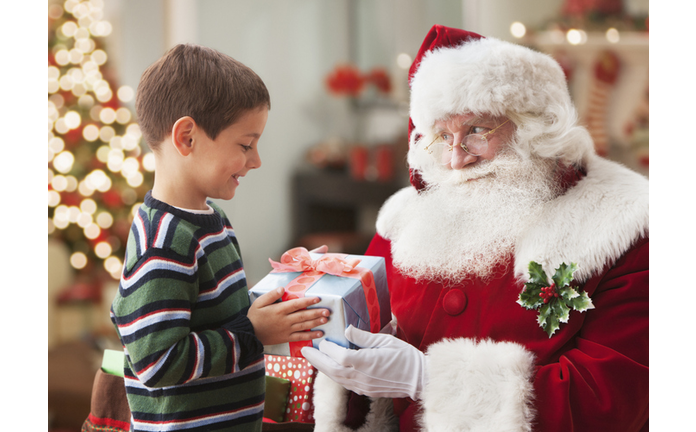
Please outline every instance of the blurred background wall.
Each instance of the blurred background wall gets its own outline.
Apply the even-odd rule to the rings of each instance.
[[[119,106],[134,113],[132,94],[144,69],[177,43],[196,43],[220,50],[252,68],[264,80],[271,94],[272,110],[259,148],[264,165],[244,178],[233,200],[218,203],[230,217],[241,246],[250,287],[269,271],[268,257],[276,260],[284,250],[297,245],[329,244],[332,250],[360,253],[370,239],[379,206],[391,193],[408,184],[405,159],[408,112],[407,70],[427,31],[435,24],[458,27],[529,46],[553,55],[566,70],[570,88],[581,115],[593,133],[608,136],[606,146],[598,150],[647,176],[648,170],[648,0],[252,0],[49,0],[49,103],[49,171],[49,299],[48,340],[52,355],[67,346],[62,355],[79,352],[89,366],[87,376],[98,366],[101,348],[116,346],[108,314],[120,269],[118,232],[106,239],[111,256],[91,258],[93,242],[68,236],[66,227],[75,225],[80,213],[77,209],[72,224],[51,219],[69,197],[54,179],[73,177],[81,153],[92,170],[89,146],[114,147],[112,136],[88,139],[85,125],[107,123],[93,107]],[[79,31],[71,28],[51,39],[51,20],[74,20],[80,28],[80,21],[68,14],[81,8],[92,13],[93,23],[109,22],[99,37],[92,35],[108,58],[101,66],[114,96],[109,100],[92,102],[79,125],[61,132],[58,125],[79,101],[59,80],[72,60],[61,63],[59,51],[71,40]],[[132,157],[140,161],[141,180],[129,193],[121,193],[121,206],[137,205],[153,176],[147,172],[147,147],[138,141]],[[58,172],[55,157],[70,150],[76,155],[72,171]],[[71,423],[54,408],[53,424]],[[126,138],[134,116],[120,125]],[[87,341],[90,348],[80,352],[72,344]],[[596,71],[602,65],[609,69],[610,81]],[[92,378],[72,394],[88,392]],[[65,208],[82,208],[76,191],[77,200]],[[72,373],[53,368],[53,373],[68,377]],[[77,253],[96,263],[86,266]],[[117,231],[114,224],[100,231]],[[49,354],[49,395],[51,365]]]

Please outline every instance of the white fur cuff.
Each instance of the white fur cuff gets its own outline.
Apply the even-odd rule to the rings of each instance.
[[[429,369],[429,379],[423,394],[424,413],[421,421],[426,431],[436,432],[459,431],[479,431],[494,432],[530,431],[534,413],[531,403],[534,396],[531,379],[534,365],[534,355],[518,344],[507,342],[495,342],[488,340],[478,342],[469,339],[443,340],[428,349]]]
[[[375,398],[371,399],[370,411],[367,416],[365,424],[356,431],[343,424],[347,413],[348,391],[325,375],[319,372],[316,379],[313,398],[314,404],[315,432],[398,432],[398,421],[393,413],[393,404],[391,399],[385,398]]]

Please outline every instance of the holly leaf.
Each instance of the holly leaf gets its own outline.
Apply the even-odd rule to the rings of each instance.
[[[548,283],[548,278],[541,265],[534,261],[530,261],[528,268],[530,277],[529,278],[529,282],[537,284],[543,286],[548,286],[549,282]]]
[[[571,299],[570,304],[573,309],[578,311],[583,312],[590,309],[594,309],[594,306],[586,291],[582,291],[578,296]]]
[[[559,322],[564,323],[568,323],[570,309],[565,302],[558,300],[560,299],[555,299],[551,302],[552,304],[552,309],[557,318]]]
[[[527,309],[536,309],[543,304],[543,299],[539,295],[541,291],[542,286],[533,282],[529,282],[525,284],[525,288],[520,294],[517,303],[521,305]]]
[[[547,320],[551,314],[551,308],[550,304],[547,303],[542,306],[539,312],[539,314],[537,318],[538,324],[543,328],[545,328]]]
[[[546,303],[541,309],[539,318],[539,323],[543,330],[551,337],[555,331],[559,329],[559,320],[555,313],[553,313],[553,307],[550,305],[553,303]],[[544,311],[545,308],[545,313],[542,313],[541,311]]]
[[[525,289],[520,293],[517,303],[528,309],[540,309],[537,319],[538,325],[551,337],[559,329],[560,323],[568,323],[571,309],[581,312],[594,308],[593,304],[586,291],[578,292],[575,287],[570,285],[573,280],[573,276],[578,267],[575,263],[568,264],[562,263],[557,269],[552,279],[554,284],[548,288],[549,280],[541,265],[533,261],[529,265],[529,281],[525,285]],[[543,303],[545,298],[548,303]]]
[[[578,266],[574,263],[569,264],[562,263],[556,270],[556,272],[552,278],[554,282],[559,289],[563,287],[568,286],[573,279],[573,273],[577,270]]]
[[[572,287],[570,285],[559,290],[560,297],[565,303],[569,305],[571,304],[571,300],[579,296],[578,292]]]

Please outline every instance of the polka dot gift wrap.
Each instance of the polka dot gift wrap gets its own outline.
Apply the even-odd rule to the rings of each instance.
[[[305,359],[282,356],[265,355],[266,371],[266,375],[278,378],[289,380],[291,383],[288,396],[288,402],[286,406],[284,415],[283,422],[293,422],[314,423],[313,412],[314,409],[312,401],[314,382],[317,370],[309,364]]]

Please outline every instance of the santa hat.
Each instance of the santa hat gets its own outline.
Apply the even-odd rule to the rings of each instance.
[[[409,80],[411,91],[409,132],[410,142],[412,147],[417,136],[432,133],[435,121],[453,115],[464,113],[486,113],[496,116],[504,116],[510,113],[531,114],[550,119],[548,123],[560,123],[566,127],[575,127],[577,115],[570,98],[564,73],[559,64],[549,56],[525,47],[463,30],[436,25],[428,33],[410,69]],[[425,186],[418,173],[411,169],[411,182],[418,190]],[[573,156],[569,162],[573,162],[585,156]],[[571,133],[577,139],[578,133]],[[554,151],[560,150],[558,145]]]

